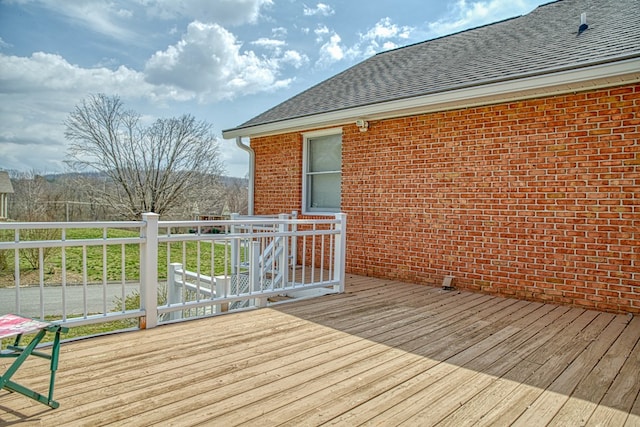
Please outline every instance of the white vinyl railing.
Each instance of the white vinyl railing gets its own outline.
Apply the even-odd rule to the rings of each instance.
[[[0,262],[2,286],[0,290],[0,311],[49,320],[56,320],[61,323],[78,325],[142,317],[145,311],[140,308],[129,310],[125,305],[127,294],[140,291],[140,277],[127,277],[126,261],[132,251],[140,253],[139,249],[145,241],[144,237],[145,222],[110,222],[20,223],[0,222]],[[117,271],[118,280],[108,274],[110,270]],[[90,279],[89,271],[97,268]],[[93,266],[88,260],[99,263]],[[78,267],[70,270],[70,264]],[[31,269],[23,267],[30,264]]]
[[[205,316],[265,305],[271,302],[329,292],[343,292],[344,286],[345,214],[337,214],[334,218],[307,220],[297,218],[295,214],[275,217],[241,217],[236,215],[227,221],[159,221],[157,214],[144,214],[142,221],[118,222],[32,223],[0,223],[0,313],[9,312],[74,326],[124,320],[142,328],[151,328],[160,323]],[[34,268],[24,268],[28,260]]]

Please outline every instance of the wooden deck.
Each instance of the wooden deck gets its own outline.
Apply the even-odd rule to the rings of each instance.
[[[239,424],[260,426],[355,425],[395,426],[538,425],[576,426],[581,425],[640,426],[640,318],[604,313],[360,277],[349,276],[346,293],[279,305],[274,307],[78,341],[63,344],[55,397],[62,405],[56,411],[18,395],[0,391],[0,425],[85,426],[207,425],[230,426]],[[47,361],[37,358],[25,364],[15,379],[35,388],[46,390]]]

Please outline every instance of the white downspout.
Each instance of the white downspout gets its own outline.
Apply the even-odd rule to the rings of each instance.
[[[254,215],[254,181],[255,159],[255,152],[250,146],[243,143],[242,139],[239,135],[236,139],[236,143],[239,148],[249,153],[249,166],[248,189],[248,210],[247,214],[250,216]]]

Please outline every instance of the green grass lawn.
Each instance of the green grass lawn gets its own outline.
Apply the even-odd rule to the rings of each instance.
[[[69,247],[64,250],[65,263],[64,268],[67,278],[67,283],[82,283],[85,273],[89,282],[101,282],[106,273],[106,281],[121,281],[123,272],[126,281],[135,281],[139,279],[140,267],[140,253],[138,244],[106,245],[106,268],[103,256],[103,246],[87,246],[85,255],[82,247]],[[198,264],[198,242],[190,241],[161,244],[158,249],[158,280],[165,280],[167,276],[167,267],[169,263],[184,263],[189,271],[196,271]],[[199,243],[199,251],[200,273],[206,275],[218,275],[224,273],[225,251],[227,251],[227,268],[229,268],[229,247],[208,241]],[[61,248],[51,248],[45,252],[44,270],[45,284],[61,284],[61,273],[63,269],[63,254]],[[39,284],[39,271],[33,267],[38,265],[38,250],[20,250],[20,267],[21,285]],[[0,287],[14,286],[14,250],[0,250]],[[69,229],[66,233],[66,241],[102,238],[103,229]],[[110,229],[107,236],[114,238],[137,237],[137,231]],[[26,236],[25,240],[60,239],[60,231],[56,230],[56,234],[44,236],[35,234]],[[5,231],[0,237],[0,241],[12,241],[13,235]],[[83,269],[83,257],[86,256],[86,274]],[[213,252],[214,257],[213,270],[211,261]],[[166,256],[170,252],[170,259]],[[211,235],[214,240],[216,235]]]

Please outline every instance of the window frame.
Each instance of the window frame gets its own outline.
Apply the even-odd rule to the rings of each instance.
[[[315,175],[319,175],[320,173],[309,173],[309,165],[309,144],[311,139],[327,136],[332,136],[339,135],[341,139],[340,169],[336,171],[323,171],[322,173],[339,173],[340,177],[340,182],[342,183],[342,142],[343,132],[342,127],[317,131],[307,132],[302,134],[303,138],[303,154],[302,177],[302,213],[309,215],[333,215],[340,212],[342,199],[342,187],[340,184],[340,202],[338,207],[334,209],[322,208],[313,208],[309,206],[310,202],[310,198],[309,177]]]

